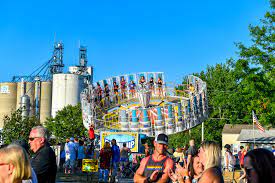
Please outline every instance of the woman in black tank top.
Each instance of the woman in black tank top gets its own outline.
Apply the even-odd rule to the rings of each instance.
[[[162,89],[163,82],[161,78],[159,77],[156,83],[157,85],[157,89],[159,97],[162,96],[163,96],[163,87]]]

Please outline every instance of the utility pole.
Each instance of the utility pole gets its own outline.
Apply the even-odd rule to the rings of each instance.
[[[202,132],[201,130],[202,134],[202,143],[204,140],[204,122],[202,122]]]

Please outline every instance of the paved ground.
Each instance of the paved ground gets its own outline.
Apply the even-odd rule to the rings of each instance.
[[[91,175],[80,173],[72,174],[68,174],[60,173],[60,171],[57,175],[57,181],[55,182],[60,183],[71,182],[75,183],[86,182],[97,182],[97,176],[93,175]]]
[[[98,181],[98,173],[89,173],[91,174],[83,173],[77,173],[72,175],[70,174],[66,174],[59,172],[58,171],[57,178],[57,183],[70,183],[68,182],[77,183],[97,183]],[[240,171],[236,171],[233,176],[233,172],[228,172],[224,174],[224,177],[225,183],[238,182],[239,182],[238,179],[240,176]],[[133,183],[133,179],[130,179],[124,178],[117,181],[120,183]],[[235,178],[235,181],[232,180],[234,180]],[[233,178],[234,175],[234,179]]]
[[[72,175],[70,174],[66,174],[59,172],[58,171],[57,178],[57,183],[65,183],[69,182],[76,183],[94,183],[98,182],[98,174],[96,173],[92,173],[88,174],[84,173],[77,173]],[[120,183],[133,183],[133,181],[132,179],[128,179],[124,178],[117,181]]]

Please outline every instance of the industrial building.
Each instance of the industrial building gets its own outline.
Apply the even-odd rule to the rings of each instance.
[[[0,83],[0,130],[5,125],[3,120],[6,115],[10,116],[11,113],[20,108],[23,110],[22,115],[32,116],[36,115],[39,120],[43,124],[48,117],[55,117],[57,111],[62,109],[68,105],[77,105],[80,101],[80,94],[87,84],[92,82],[93,67],[87,65],[87,48],[81,46],[79,50],[79,65],[69,67],[68,73],[63,72],[64,65],[63,62],[63,54],[64,46],[60,41],[59,43],[55,43],[52,57],[39,68],[42,68],[35,73],[28,76],[14,76],[10,82],[4,82]]]
[[[0,119],[1,117],[0,124],[0,128],[4,127],[3,126],[3,120],[6,115],[10,115],[10,114],[21,106],[21,99],[22,93],[26,93],[21,91],[22,86],[21,88],[22,83],[20,82],[3,82],[5,83],[0,83]],[[41,122],[45,121],[48,116],[49,118],[51,114],[52,92],[52,83],[53,82],[49,81],[42,82],[39,82],[40,86],[40,94],[39,98],[40,102],[39,110],[39,118]],[[29,97],[30,101],[29,115],[34,115],[36,114],[35,107],[36,100],[35,95],[37,89],[35,87],[35,83],[29,82],[25,82],[23,83],[27,96]]]

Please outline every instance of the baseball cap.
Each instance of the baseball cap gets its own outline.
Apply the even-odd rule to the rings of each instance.
[[[228,144],[227,144],[223,147],[229,149],[232,147]]]
[[[70,141],[74,141],[74,138],[72,137],[71,136]]]
[[[160,144],[163,144],[168,145],[168,136],[165,134],[160,134],[156,137],[155,141]]]

